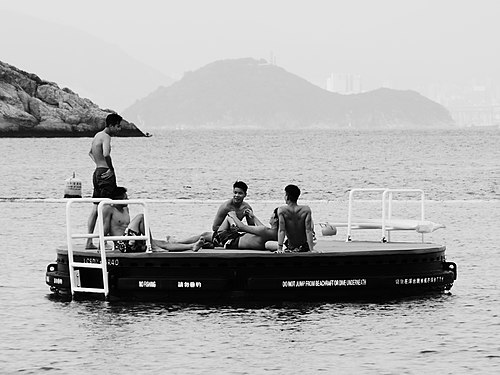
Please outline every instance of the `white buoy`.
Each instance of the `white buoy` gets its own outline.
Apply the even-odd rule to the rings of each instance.
[[[65,180],[65,183],[64,198],[81,198],[82,196],[82,184],[81,180],[77,179],[75,176],[75,172],[73,172],[73,177]]]

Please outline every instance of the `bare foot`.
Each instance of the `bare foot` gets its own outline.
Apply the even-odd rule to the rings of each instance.
[[[192,250],[195,252],[199,251],[202,247],[204,243],[204,238],[202,237],[201,236],[197,242],[193,244],[193,246]]]

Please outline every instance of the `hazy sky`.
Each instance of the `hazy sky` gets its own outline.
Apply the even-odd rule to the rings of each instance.
[[[500,82],[500,49],[497,44],[500,33],[500,3],[496,0],[255,0],[248,1],[230,0],[182,0],[174,1],[88,0],[82,1],[58,0],[0,0],[0,9],[9,9],[45,20],[71,26],[118,46],[130,55],[174,78],[180,78],[185,71],[194,70],[218,59],[246,57],[267,58],[274,54],[277,65],[322,87],[330,73],[360,73],[365,87],[369,90],[385,83],[392,83],[393,88],[415,88],[420,84],[447,82],[465,83],[474,80]],[[21,26],[29,30],[29,23]]]

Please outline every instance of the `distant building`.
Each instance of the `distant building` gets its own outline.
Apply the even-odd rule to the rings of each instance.
[[[472,84],[458,85],[432,84],[427,89],[427,97],[437,102],[446,107],[457,125],[462,127],[481,126],[496,126],[500,125],[500,97],[497,90],[492,85],[474,82]]]
[[[491,105],[487,106],[473,105],[468,106],[453,106],[447,107],[451,115],[457,125],[462,127],[485,126],[500,126],[500,105],[495,106]]]
[[[346,95],[349,94],[357,94],[362,92],[361,76],[358,74],[332,74],[327,78],[326,87],[328,91]]]

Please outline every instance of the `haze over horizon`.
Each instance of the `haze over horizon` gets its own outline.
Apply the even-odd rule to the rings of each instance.
[[[497,21],[498,5],[493,0],[465,1],[402,1],[394,0],[286,1],[282,0],[245,2],[230,0],[167,2],[103,1],[89,0],[80,4],[61,0],[9,2],[1,0],[0,11],[11,11],[80,30],[122,50],[130,56],[172,78],[179,79],[186,71],[195,70],[216,60],[246,57],[275,59],[276,64],[322,88],[326,87],[326,78],[331,74],[359,74],[362,78],[362,86],[365,91],[383,87],[420,90],[427,85],[436,84],[486,83],[500,87],[500,52],[495,46],[494,37],[500,34],[500,25]],[[44,73],[30,68],[40,56],[34,56],[20,48],[13,56],[1,56],[6,62],[35,73],[47,79]],[[31,30],[28,22],[12,32],[26,33],[36,38],[36,30]],[[55,43],[71,49],[71,41],[61,35]]]

